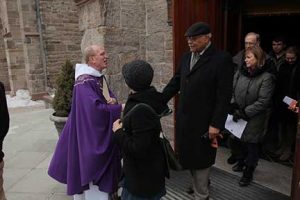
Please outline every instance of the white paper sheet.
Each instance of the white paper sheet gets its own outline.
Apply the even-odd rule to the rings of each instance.
[[[295,106],[296,106],[297,102],[297,101],[287,96],[285,96],[283,100],[283,102],[292,107]]]
[[[241,138],[242,136],[242,134],[247,124],[247,121],[246,121],[242,119],[240,119],[236,122],[235,123],[232,119],[233,117],[232,115],[228,115],[227,118],[225,125],[225,128],[229,131],[235,136],[238,138]]]

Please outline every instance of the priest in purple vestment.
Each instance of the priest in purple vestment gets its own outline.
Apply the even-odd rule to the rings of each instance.
[[[68,120],[63,130],[59,139],[52,159],[49,167],[48,174],[56,180],[67,185],[67,195],[74,195],[74,200],[108,200],[110,194],[116,191],[120,175],[121,167],[119,149],[112,139],[112,125],[115,120],[119,118],[122,109],[122,105],[117,103],[116,98],[108,88],[102,70],[107,67],[108,56],[104,48],[96,45],[91,45],[84,50],[84,57],[87,64],[76,64],[75,77],[75,83],[73,91],[72,104],[71,111],[68,117]]]

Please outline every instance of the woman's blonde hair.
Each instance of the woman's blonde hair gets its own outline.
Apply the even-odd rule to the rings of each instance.
[[[257,67],[261,68],[265,63],[266,59],[266,57],[265,53],[261,48],[260,46],[255,46],[251,47],[245,51],[245,55],[249,54],[247,53],[252,53],[257,60]]]

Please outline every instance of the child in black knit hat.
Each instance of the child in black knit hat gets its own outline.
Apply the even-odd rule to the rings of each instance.
[[[124,65],[122,69],[122,73],[126,83],[131,90],[125,105],[122,122],[118,120],[113,123],[114,138],[122,149],[123,161],[123,167],[124,175],[122,195],[121,200],[128,200],[133,199],[138,200],[158,200],[165,195],[165,178],[167,170],[162,147],[159,138],[161,127],[160,120],[158,115],[168,110],[168,106],[163,101],[162,94],[157,91],[151,84],[154,72],[150,64],[141,60],[136,60]]]

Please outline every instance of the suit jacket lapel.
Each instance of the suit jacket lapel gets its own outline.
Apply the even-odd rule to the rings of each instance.
[[[212,55],[213,49],[212,44],[204,53],[196,63],[194,67],[189,71],[190,72],[186,75],[189,76],[195,72],[195,71],[204,66],[205,63],[209,61],[210,57],[211,53]]]

